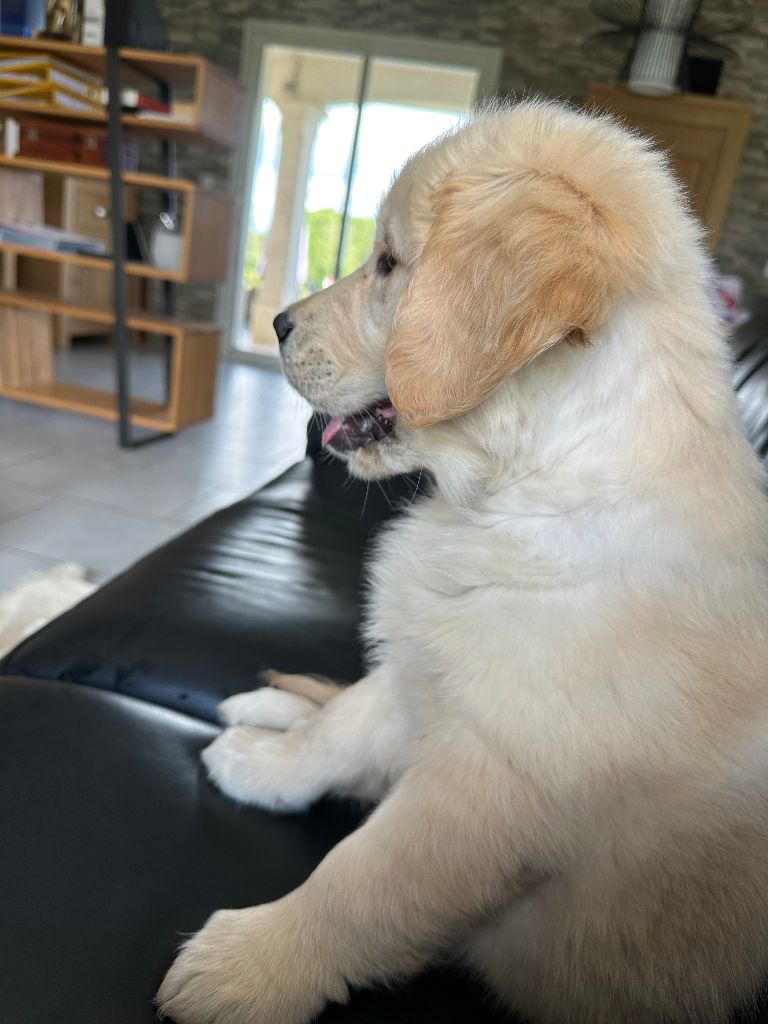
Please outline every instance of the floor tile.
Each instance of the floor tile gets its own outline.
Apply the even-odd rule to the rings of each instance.
[[[73,559],[91,571],[91,578],[102,579],[118,571],[183,528],[254,491],[303,456],[308,408],[279,373],[241,364],[223,363],[219,371],[215,417],[165,441],[125,451],[117,446],[115,424],[97,419],[0,399],[0,544],[5,560],[0,562],[0,583],[23,570]],[[59,375],[86,385],[109,387],[113,372],[113,358],[108,346],[85,344],[57,357]],[[133,383],[146,394],[155,393],[162,382],[162,360],[151,346],[132,353]]]
[[[79,447],[103,451],[116,449],[116,425],[103,420],[36,406],[3,398],[0,402],[0,459],[27,457],[31,454],[44,454],[53,449]]]
[[[11,488],[17,486],[37,488],[44,490],[52,497],[65,493],[76,484],[109,471],[117,457],[115,452],[95,451],[86,446],[62,446],[48,451],[44,454],[5,464],[0,468],[0,477],[4,487]]]
[[[3,432],[2,424],[0,424],[0,486],[2,486],[2,471],[3,467],[17,462],[26,458],[44,455],[50,450],[50,444],[30,438]]]
[[[45,504],[50,500],[50,493],[45,489],[20,483],[9,485],[3,479],[2,468],[0,468],[0,540],[2,535],[2,521],[12,518],[26,511]]]
[[[94,474],[85,479],[71,481],[65,488],[67,495],[128,510],[133,510],[161,516],[170,514],[173,510],[194,499],[214,483],[194,456],[189,460],[170,460],[137,467],[121,473],[107,471]]]
[[[117,467],[113,459],[94,469],[61,483],[61,491],[66,495],[125,509],[130,509],[160,516],[175,516],[176,512],[194,502],[199,495],[217,489],[231,495],[233,500],[246,495],[261,486],[285,465],[302,457],[299,447],[272,446],[267,456],[260,459],[243,458],[229,451],[187,450],[170,445],[161,450],[157,445],[150,461],[133,462],[129,460]],[[21,475],[29,475],[29,469],[21,467]]]
[[[53,560],[38,556],[9,549],[0,544],[0,594],[15,587],[33,574],[51,569],[57,563]]]
[[[144,554],[168,540],[183,528],[183,522],[149,517],[138,513],[108,508],[68,498],[59,498],[51,501],[46,507],[26,513],[2,524],[1,541],[7,547],[61,561],[73,561],[100,575],[112,575],[122,570]]]

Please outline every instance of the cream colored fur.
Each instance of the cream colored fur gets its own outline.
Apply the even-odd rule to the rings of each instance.
[[[660,156],[616,124],[548,103],[489,109],[409,162],[383,203],[375,252],[361,271],[290,310],[295,327],[283,350],[286,373],[296,388],[325,413],[347,415],[390,393],[401,412],[395,436],[347,456],[351,472],[366,478],[425,467],[435,488],[385,531],[373,559],[367,626],[374,666],[368,678],[339,693],[285,677],[222,706],[227,728],[203,755],[212,780],[237,800],[269,808],[301,810],[326,792],[382,801],[362,827],[333,850],[300,889],[268,906],[218,913],[184,948],[158,994],[162,1009],[183,1024],[303,1024],[354,986],[406,977],[441,955],[459,956],[481,975],[502,1002],[538,1024],[714,1024],[752,994],[768,969],[768,524],[760,469],[740,431],[725,346],[707,298],[708,268],[698,233]],[[398,263],[386,278],[376,268],[385,247]]]
[[[96,586],[85,581],[85,571],[73,563],[65,563],[46,572],[33,574],[7,593],[0,595],[0,656],[6,654],[23,639],[57,616],[92,593]]]

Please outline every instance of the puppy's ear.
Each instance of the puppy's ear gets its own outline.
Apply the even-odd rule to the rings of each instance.
[[[456,416],[480,404],[505,377],[560,340],[582,343],[605,318],[620,275],[610,227],[588,197],[562,177],[531,173],[512,173],[494,177],[477,175],[448,181],[437,196],[436,213],[428,238],[397,311],[387,351],[387,382],[392,403],[412,426],[424,426]]]

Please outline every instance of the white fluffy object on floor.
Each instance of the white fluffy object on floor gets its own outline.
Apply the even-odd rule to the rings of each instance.
[[[67,563],[46,572],[33,575],[5,594],[0,595],[0,656],[8,652],[22,639],[93,592],[95,586],[85,580],[85,571],[75,564]]]

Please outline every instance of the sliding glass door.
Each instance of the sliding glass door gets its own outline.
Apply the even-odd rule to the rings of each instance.
[[[250,149],[237,177],[242,185],[242,221],[238,239],[237,276],[230,291],[230,347],[236,355],[263,354],[277,351],[271,321],[289,303],[325,287],[362,264],[371,250],[378,200],[409,155],[454,125],[482,93],[490,90],[497,65],[496,52],[476,47],[447,47],[443,44],[416,44],[341,33],[312,31],[312,46],[291,38],[303,32],[293,27],[259,25],[251,31],[247,53],[258,61],[258,72],[251,66]],[[427,52],[415,59],[414,48]]]

